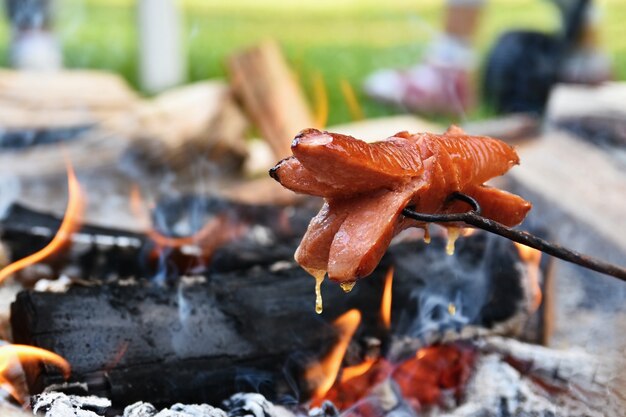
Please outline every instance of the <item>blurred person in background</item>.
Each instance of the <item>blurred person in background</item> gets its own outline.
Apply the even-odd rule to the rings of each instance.
[[[423,113],[456,115],[463,114],[474,107],[477,101],[474,71],[478,63],[474,43],[487,0],[447,0],[444,21],[444,32],[436,37],[427,48],[421,62],[408,69],[388,69],[375,72],[366,79],[364,86],[365,93],[374,99],[403,107],[411,111]],[[598,83],[611,78],[610,58],[599,49],[597,32],[599,17],[597,9],[583,0],[551,0],[559,8],[564,21],[571,15],[575,7],[584,7],[584,17],[580,34],[573,49],[567,53],[563,61],[559,63],[559,82]]]
[[[33,70],[54,70],[62,67],[62,53],[60,44],[52,30],[53,26],[53,0],[5,0],[6,12],[10,23],[11,37],[9,52],[9,61],[11,66],[18,69]]]

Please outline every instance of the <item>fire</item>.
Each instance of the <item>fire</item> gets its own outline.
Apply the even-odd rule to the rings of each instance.
[[[204,254],[211,254],[216,247],[241,235],[244,230],[243,225],[229,223],[226,215],[218,215],[208,220],[200,230],[191,235],[182,237],[173,237],[164,235],[158,231],[152,226],[140,192],[139,187],[135,185],[131,188],[130,201],[131,209],[135,216],[145,225],[148,230],[146,233],[150,239],[154,242],[161,248],[177,248],[194,245],[202,248]]]
[[[477,229],[472,227],[463,227],[461,231],[461,236],[465,237],[469,237],[473,235],[477,232]]]
[[[316,105],[315,108],[315,126],[321,129],[325,127],[327,123],[329,111],[327,88],[323,77],[321,73],[316,72],[313,79],[313,83],[314,101]]]
[[[341,89],[344,99],[346,102],[353,120],[364,120],[364,114],[361,105],[351,84],[347,79],[341,79],[340,83]]]
[[[361,376],[368,372],[377,361],[373,358],[368,358],[360,364],[344,368],[341,375],[340,382],[342,384],[351,380],[354,378]]]
[[[394,271],[392,266],[388,271],[386,275],[383,294],[381,304],[380,311],[381,319],[386,329],[391,329],[391,317],[392,295],[392,287],[393,277]]]
[[[391,363],[384,359],[367,358],[363,363],[350,367],[346,367],[343,371],[341,378],[337,381],[323,399],[331,401],[334,404],[341,410],[346,410],[368,396],[371,390],[390,376],[393,368]]]
[[[394,370],[392,377],[398,384],[403,395],[413,406],[418,411],[423,407],[440,403],[443,392],[454,392],[457,397],[461,395],[462,389],[469,378],[475,357],[475,352],[473,348],[456,343],[432,346],[420,349],[413,358],[402,363]]]
[[[338,333],[338,340],[336,344],[326,356],[326,357],[305,371],[305,379],[316,386],[312,394],[312,400],[314,404],[322,401],[333,385],[340,370],[342,361],[352,338],[361,321],[361,314],[357,309],[352,309],[342,315],[333,322],[333,327],[335,327]]]
[[[52,352],[31,346],[25,345],[5,345],[0,347],[0,386],[19,402],[24,403],[25,399],[18,389],[16,384],[12,383],[13,366],[17,364],[18,361],[22,363],[33,363],[39,361],[49,363],[59,368],[62,372],[65,379],[69,378],[71,372],[71,368],[68,362],[60,356]]]
[[[63,247],[69,240],[72,234],[80,227],[85,205],[85,197],[71,165],[68,163],[67,169],[68,185],[68,202],[64,218],[57,233],[47,246],[31,255],[17,261],[0,270],[0,283],[10,276],[22,269],[45,259]]]
[[[540,270],[541,252],[535,249],[516,242],[515,243],[521,259],[525,262],[528,274],[532,300],[531,299],[531,304],[529,307],[531,313],[537,310],[541,304],[542,300],[542,294],[539,276]]]
[[[143,227],[147,229],[150,228],[151,222],[149,218],[147,210],[145,209],[143,199],[138,185],[133,184],[130,191],[130,208],[133,214],[140,222]]]
[[[160,233],[154,228],[150,228],[147,233],[148,237],[158,245],[164,247],[179,248],[183,246],[192,245],[201,246],[218,233],[224,222],[224,216],[216,216],[208,221],[201,229],[192,235],[183,237],[172,237],[166,236]]]
[[[383,358],[374,359],[369,358],[359,365],[345,368],[341,377],[321,399],[317,398],[313,405],[318,405],[324,400],[330,400],[341,410],[346,410],[365,399],[377,385],[390,378],[397,384],[405,399],[418,413],[426,407],[442,404],[446,393],[453,393],[459,398],[470,375],[475,359],[475,350],[472,346],[459,343],[453,343],[426,347],[418,350],[414,357],[399,364],[394,364]]]

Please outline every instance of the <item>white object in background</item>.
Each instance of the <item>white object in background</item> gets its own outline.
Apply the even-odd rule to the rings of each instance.
[[[140,82],[143,90],[150,93],[155,93],[184,82],[186,71],[186,58],[181,37],[182,20],[177,0],[139,0],[138,4],[140,72]]]
[[[51,32],[43,30],[29,30],[25,31],[17,31],[14,35],[10,47],[10,62],[12,67],[21,70],[45,71],[50,70],[57,70],[61,68],[63,63],[61,47],[55,35]]]

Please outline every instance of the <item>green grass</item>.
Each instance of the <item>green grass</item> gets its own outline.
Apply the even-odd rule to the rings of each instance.
[[[357,89],[366,75],[380,67],[406,67],[418,61],[424,49],[441,24],[444,0],[226,0],[184,0],[185,38],[187,44],[189,81],[225,76],[224,59],[234,51],[267,38],[277,39],[283,47],[297,75],[310,97],[313,76],[317,73],[322,74],[328,88],[331,124],[350,120],[350,115],[339,88],[340,81],[345,78]],[[66,65],[73,67],[102,68],[118,72],[137,86],[137,38],[134,0],[58,0],[58,26],[62,38]],[[490,0],[477,41],[477,48],[482,57],[500,32],[514,28],[552,30],[558,26],[558,17],[553,7],[546,0]],[[626,77],[626,3],[621,0],[597,1],[603,11],[602,40],[615,61],[616,74],[620,80]],[[390,115],[394,110],[359,96],[366,116]],[[4,22],[0,26],[0,63],[4,63],[9,34]],[[488,110],[483,105],[468,118],[476,118],[488,114]]]

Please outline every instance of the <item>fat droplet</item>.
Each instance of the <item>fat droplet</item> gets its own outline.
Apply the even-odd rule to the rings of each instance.
[[[321,292],[321,285],[325,277],[326,271],[322,270],[315,269],[303,268],[316,279],[315,289],[315,293],[316,297],[315,304],[315,310],[317,314],[321,314],[323,311],[323,302]]]
[[[350,293],[354,287],[356,283],[356,281],[346,281],[340,283],[340,286],[345,293]]]
[[[446,253],[449,255],[453,255],[455,250],[455,243],[458,238],[460,234],[460,228],[456,227],[448,227],[448,239],[446,247]]]
[[[448,307],[448,311],[450,315],[455,315],[456,313],[456,305],[453,303],[449,303]]]
[[[429,227],[429,225],[425,225],[424,228],[424,235],[423,240],[426,244],[430,244],[431,242],[431,237]]]

